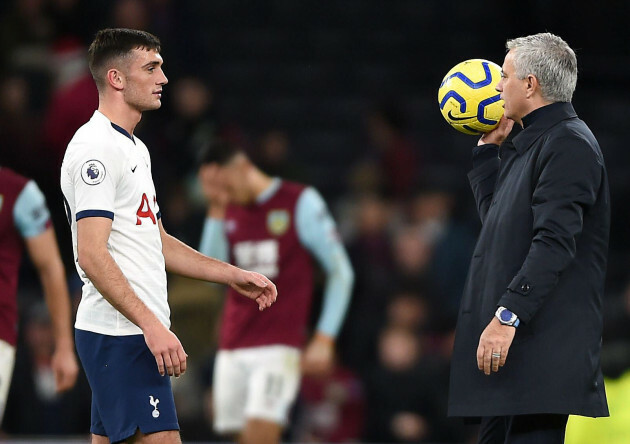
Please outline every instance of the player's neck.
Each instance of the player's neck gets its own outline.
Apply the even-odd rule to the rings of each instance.
[[[251,187],[253,200],[256,201],[261,194],[266,191],[273,182],[273,178],[265,174],[261,171],[254,167],[250,172],[249,182]]]
[[[136,126],[139,122],[142,116],[142,113],[136,109],[131,107],[127,103],[114,100],[110,100],[100,97],[98,111],[104,115],[112,122],[126,130],[132,136]]]

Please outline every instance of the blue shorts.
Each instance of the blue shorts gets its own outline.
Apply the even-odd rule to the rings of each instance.
[[[92,390],[91,433],[98,435],[107,436],[112,444],[126,439],[134,435],[138,428],[145,434],[161,431],[179,430],[173,395],[169,376],[161,376],[158,371],[156,361],[146,344],[143,335],[119,336],[110,336],[77,329],[75,333],[76,348]]]

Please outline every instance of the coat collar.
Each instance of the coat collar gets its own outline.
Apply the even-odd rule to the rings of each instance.
[[[521,154],[528,150],[535,141],[544,133],[553,126],[563,120],[578,117],[571,103],[567,102],[557,102],[537,109],[524,118],[526,122],[526,127],[515,136],[512,142],[517,152]]]

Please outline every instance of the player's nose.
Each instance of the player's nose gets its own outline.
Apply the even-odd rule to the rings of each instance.
[[[164,85],[168,83],[168,79],[163,71],[161,71],[162,77],[158,83],[160,85]]]

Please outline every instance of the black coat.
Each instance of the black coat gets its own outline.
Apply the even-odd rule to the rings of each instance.
[[[449,416],[495,416],[542,413],[573,414],[588,416],[609,416],[600,364],[602,324],[602,306],[610,221],[610,204],[606,169],[598,143],[586,124],[578,118],[570,103],[555,103],[536,110],[524,119],[525,129],[513,131],[497,152],[496,146],[484,145],[473,150],[473,167],[469,177],[483,226],[472,259],[460,309],[452,363],[449,396]],[[481,333],[490,322],[498,306],[504,306],[516,313],[521,320],[504,367],[487,377],[477,368],[476,353]]]

